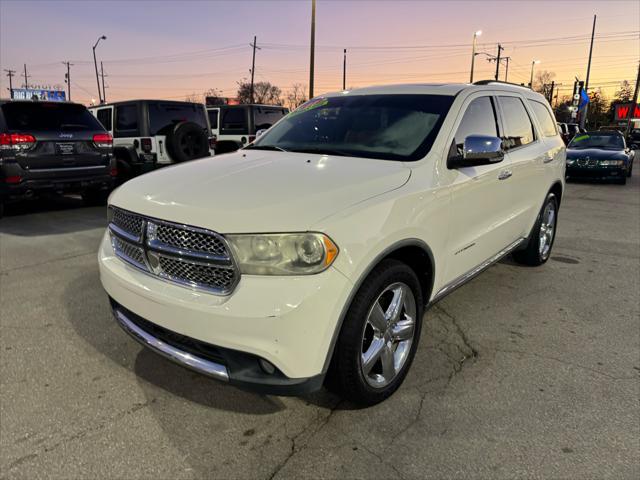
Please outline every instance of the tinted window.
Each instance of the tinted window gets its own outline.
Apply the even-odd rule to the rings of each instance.
[[[218,122],[219,110],[215,109],[217,110],[208,110],[208,114],[210,125],[212,129],[218,129]]]
[[[93,130],[104,131],[103,127],[91,113],[83,105],[61,103],[11,102],[1,106],[8,130],[27,131],[72,130]]]
[[[121,131],[133,131],[138,129],[138,113],[136,104],[131,104],[127,105],[116,106],[116,124],[115,129]]]
[[[514,148],[528,144],[534,141],[534,135],[533,126],[524,105],[520,99],[516,97],[500,97],[500,102],[502,110],[504,123],[504,144],[507,149]]]
[[[498,135],[496,124],[496,119],[492,102],[491,97],[481,97],[475,99],[470,103],[465,112],[461,122],[456,132],[455,139],[456,146],[460,155],[462,152],[463,144],[466,137],[472,135],[484,135],[497,137]]]
[[[360,95],[317,98],[305,103],[268,130],[251,148],[279,148],[290,151],[361,157],[389,160],[414,161],[422,158],[429,152],[453,100],[452,96],[434,95],[389,94],[385,95]]]
[[[254,117],[255,127],[256,131],[262,129],[268,129],[280,119],[287,114],[287,110],[282,108],[254,107]]]
[[[220,132],[227,134],[248,134],[247,117],[247,112],[246,108],[230,108],[221,110],[221,127]]]
[[[112,108],[104,108],[97,111],[97,118],[99,122],[103,125],[105,129],[110,131],[112,128]]]
[[[557,135],[556,125],[555,121],[548,108],[543,104],[539,102],[535,101],[529,101],[530,107],[531,105],[533,111],[536,118],[540,124],[542,131],[543,136],[548,137]]]
[[[195,123],[205,129],[207,128],[207,124],[203,106],[198,104],[178,103],[148,103],[150,130],[150,135],[165,135],[172,131],[177,123],[190,122]]]

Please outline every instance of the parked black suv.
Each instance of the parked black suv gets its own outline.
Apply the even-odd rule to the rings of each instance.
[[[94,204],[105,201],[113,185],[113,177],[117,174],[112,152],[112,138],[83,105],[73,103],[0,100],[0,216],[4,204],[9,201],[33,196],[43,192],[60,193],[79,192],[87,203]]]

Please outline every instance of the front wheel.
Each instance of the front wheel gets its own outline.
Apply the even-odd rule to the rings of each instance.
[[[414,357],[420,335],[423,310],[423,299],[419,281],[414,271],[405,264],[397,260],[387,259],[375,268],[357,292],[345,318],[332,360],[327,382],[329,387],[334,389],[345,398],[361,405],[373,405],[387,398],[397,390],[405,378]]]
[[[541,265],[547,261],[550,255],[555,238],[558,212],[558,203],[555,194],[549,193],[541,210],[531,233],[526,247],[522,250],[514,252],[513,256],[515,261],[524,265],[537,266]]]

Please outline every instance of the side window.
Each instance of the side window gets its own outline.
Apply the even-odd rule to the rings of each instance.
[[[244,108],[229,108],[222,111],[221,128],[221,133],[234,134],[248,134],[247,117],[247,110]]]
[[[208,115],[211,128],[212,129],[218,129],[218,119],[219,111],[218,109],[214,109],[212,110],[208,110]]]
[[[105,130],[110,131],[112,130],[112,108],[105,108],[97,110],[97,118],[100,123],[104,126]]]
[[[533,142],[535,138],[532,123],[521,99],[517,97],[499,97],[504,123],[504,143],[506,150],[526,145]]]
[[[557,134],[556,123],[551,113],[547,107],[541,102],[535,101],[530,100],[529,103],[533,111],[536,118],[540,124],[542,131],[542,135],[546,137],[554,136]]]
[[[455,142],[458,154],[462,154],[464,141],[467,136],[474,135],[484,135],[497,137],[498,133],[496,125],[496,118],[492,101],[490,97],[487,96],[474,99],[468,106],[455,135]]]
[[[254,113],[255,127],[256,131],[263,129],[268,129],[281,118],[286,114],[283,108],[276,108],[254,107]]]
[[[115,130],[120,131],[136,131],[138,128],[138,123],[137,104],[130,104],[128,105],[122,105],[116,107],[116,121]]]

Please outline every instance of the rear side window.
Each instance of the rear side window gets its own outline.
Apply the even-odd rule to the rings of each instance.
[[[104,108],[97,111],[97,118],[99,122],[103,125],[106,130],[111,131],[112,129],[112,108]]]
[[[91,113],[83,105],[59,103],[16,102],[10,102],[1,106],[8,130],[18,131],[83,130],[91,130],[104,131],[103,127]]]
[[[197,104],[193,104],[183,103],[185,104],[165,102],[167,103],[148,103],[149,115],[150,135],[165,135],[171,132],[178,123],[189,122],[194,123],[205,129],[207,128],[207,122],[204,113],[204,106]]]
[[[123,105],[116,107],[116,121],[115,130],[120,131],[138,131],[138,110],[136,104],[130,104],[128,105]]]
[[[498,137],[495,112],[491,98],[487,96],[474,99],[468,106],[456,132],[455,139],[456,147],[461,155],[465,138],[471,135],[484,135]]]
[[[500,97],[500,103],[502,111],[504,123],[504,143],[506,150],[511,149],[526,145],[533,142],[535,138],[532,123],[521,99],[517,97]]]
[[[556,123],[551,113],[547,107],[543,104],[537,101],[530,100],[529,103],[533,111],[536,118],[540,124],[542,131],[542,135],[546,137],[554,136],[557,134]]]
[[[224,134],[248,134],[247,117],[247,112],[246,108],[229,108],[227,109],[221,110],[221,127],[220,132]]]
[[[256,131],[269,128],[284,116],[287,114],[287,110],[282,108],[254,107],[254,119]]]
[[[218,129],[218,122],[219,110],[215,109],[216,110],[208,110],[208,115],[211,129]]]

